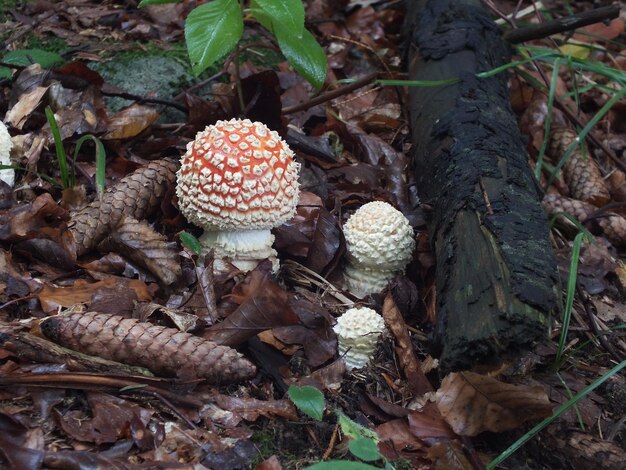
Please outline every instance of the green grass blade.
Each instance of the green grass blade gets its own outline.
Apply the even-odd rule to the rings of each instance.
[[[12,165],[6,165],[0,164],[0,170],[11,169],[18,171],[23,171],[29,173],[33,173],[50,184],[56,187],[60,186],[59,182],[47,175],[41,173],[35,172],[25,167],[18,166]]]
[[[64,149],[61,135],[52,109],[47,105],[45,109],[45,114],[51,130],[52,135],[54,140],[57,159],[58,161],[63,190],[74,186],[74,179],[73,170],[71,176],[69,175],[67,161],[67,157]]]
[[[576,403],[573,407],[578,419],[580,428],[584,431],[586,427],[579,408],[577,404]],[[559,380],[563,386],[569,398],[570,399],[574,398],[571,390],[565,381],[558,372],[556,374]]]
[[[579,232],[583,233],[587,239],[591,244],[596,244],[596,240],[592,235],[584,226],[580,221],[570,214],[566,212],[560,212],[553,214],[549,221],[550,227],[553,227],[556,221],[559,217],[563,217],[569,221],[574,225],[575,225]]]
[[[547,107],[548,105],[547,113],[544,125],[544,139],[537,158],[537,163],[535,169],[535,178],[539,183],[544,158],[550,136],[551,122],[552,117],[554,100],[558,78],[559,68],[562,60],[558,59],[554,62],[554,66],[550,86]]]
[[[90,140],[94,142],[96,149],[96,185],[98,196],[100,199],[104,193],[105,189],[106,155],[105,149],[101,140],[90,134],[82,137],[76,142],[76,147],[74,153],[74,162],[77,159],[80,149],[85,141]]]
[[[492,470],[518,450],[537,434],[568,410],[572,406],[579,402],[579,401],[601,385],[607,380],[622,370],[626,365],[626,360],[624,360],[597,380],[592,383],[579,392],[571,399],[557,408],[553,413],[553,415],[545,419],[535,426],[514,443],[491,462],[487,466],[487,470]]]
[[[571,317],[576,288],[578,266],[581,246],[585,235],[583,232],[577,234],[574,240],[570,264],[570,268],[568,276],[566,299],[561,334],[559,340],[555,362],[559,365],[564,350]]]

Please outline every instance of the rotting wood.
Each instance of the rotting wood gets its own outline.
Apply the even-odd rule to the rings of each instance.
[[[9,326],[0,325],[0,347],[11,352],[21,359],[37,363],[44,363],[65,364],[70,371],[96,371],[100,373],[106,373],[126,375],[130,374],[150,376],[150,372],[146,369],[87,355],[65,348],[45,339]]]
[[[434,342],[440,353],[441,371],[460,370],[480,365],[499,363],[505,355],[513,355],[548,337],[550,314],[557,307],[558,277],[554,254],[550,244],[546,217],[540,205],[540,193],[528,165],[528,157],[510,106],[506,74],[502,73],[490,78],[480,79],[475,75],[509,62],[510,54],[499,29],[488,16],[478,0],[420,0],[410,4],[407,18],[410,35],[410,80],[439,80],[457,78],[459,83],[435,87],[412,87],[410,99],[414,152],[414,168],[421,200],[434,208],[428,224],[431,241],[436,256],[437,314]]]

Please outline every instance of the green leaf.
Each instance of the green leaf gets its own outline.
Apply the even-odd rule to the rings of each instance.
[[[57,53],[47,51],[39,49],[22,49],[9,52],[2,58],[2,61],[9,64],[13,64],[21,66],[28,66],[34,63],[38,63],[44,68],[49,68],[64,63],[65,59]],[[12,72],[9,67],[2,66],[0,69],[0,78],[12,78]]]
[[[141,1],[138,5],[138,7],[143,7],[151,5],[158,5],[170,3],[178,3],[181,1],[179,0],[141,0]]]
[[[202,252],[202,246],[198,239],[189,233],[184,231],[179,234],[179,237],[182,244],[188,248],[193,252],[198,255]]]
[[[301,0],[253,0],[251,4],[256,17],[258,13],[256,10],[257,5],[265,14],[262,23],[267,22],[268,17],[274,27],[278,25],[285,31],[299,38],[303,36],[305,14],[303,4]],[[264,24],[265,28],[268,25]]]
[[[339,422],[342,432],[347,436],[353,439],[357,439],[362,437],[370,439],[378,442],[379,438],[376,432],[368,428],[357,423],[349,418],[344,414],[340,412],[336,412],[339,418]]]
[[[64,63],[65,59],[57,53],[47,51],[40,49],[19,49],[8,53],[2,58],[3,62],[22,66],[28,66],[34,63],[40,64],[43,68],[47,68]]]
[[[273,24],[275,34],[281,50],[291,66],[317,89],[321,88],[324,83],[326,75],[327,60],[325,52],[308,30],[304,29],[300,39],[286,30],[279,24]]]
[[[273,34],[273,30],[271,18],[263,9],[256,7],[258,8],[251,7],[247,11],[251,13],[258,22],[266,29]],[[254,3],[251,4],[254,5]]]
[[[320,462],[311,466],[307,467],[306,466],[306,470],[380,470],[379,468],[374,466],[359,462],[350,461],[342,460],[330,460],[328,461]]]
[[[375,461],[383,458],[378,449],[378,447],[375,441],[371,439],[363,437],[358,438],[349,441],[348,447],[351,453],[356,457],[362,460],[367,461]]]
[[[185,34],[188,51],[194,73],[199,74],[219,59],[231,51],[237,44],[243,34],[243,19],[238,0],[214,0],[196,8],[189,13],[185,23]]]
[[[324,395],[317,388],[310,386],[304,386],[300,387],[296,386],[290,386],[287,392],[289,397],[297,408],[305,414],[318,421],[322,421],[325,406]]]

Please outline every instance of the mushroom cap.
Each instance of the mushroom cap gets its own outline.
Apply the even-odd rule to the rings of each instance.
[[[333,328],[338,338],[338,349],[344,360],[348,369],[359,368],[365,366],[370,359],[376,348],[376,344],[380,335],[385,329],[384,321],[381,315],[372,309],[365,307],[356,307],[347,310],[344,314],[337,319],[337,323]]]
[[[374,270],[383,270],[400,271],[404,269],[411,259],[415,244],[413,230],[405,216],[399,211],[389,204],[381,201],[375,201],[366,204],[359,208],[348,220],[344,225],[344,231],[349,259],[358,268],[368,268]]]
[[[294,159],[294,154],[276,132],[271,130],[263,123],[247,120],[233,119],[229,121],[219,121],[197,134],[196,139],[187,145],[187,151],[181,160],[181,167],[177,174],[177,193],[180,210],[189,221],[208,230],[230,230],[267,229],[280,225],[294,215],[299,193],[298,175],[300,165]]]

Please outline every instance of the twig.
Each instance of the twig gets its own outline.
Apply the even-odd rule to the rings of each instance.
[[[319,95],[306,102],[283,108],[282,113],[284,115],[291,114],[308,109],[319,104],[326,102],[349,93],[373,82],[378,76],[378,72],[373,72],[347,85]]]
[[[196,399],[190,394],[184,394],[179,391],[171,391],[162,387],[166,385],[178,385],[174,381],[165,379],[136,376],[118,376],[75,372],[71,373],[15,374],[0,377],[0,387],[17,386],[64,389],[69,388],[87,390],[108,391],[112,393],[126,393],[130,392],[152,394],[158,393],[170,401],[186,407],[197,408],[202,407],[202,402]]]
[[[619,17],[620,6],[616,4],[611,6],[603,7],[560,18],[540,24],[507,31],[503,34],[503,38],[510,43],[515,44],[531,40],[544,38],[551,35],[573,30],[581,27],[613,19]]]
[[[179,110],[184,113],[188,113],[187,107],[179,103],[168,100],[137,95],[122,91],[105,91],[103,88],[102,93],[103,95],[113,97],[119,97],[125,99],[136,101],[139,103],[148,103],[159,104],[174,108]]]
[[[589,323],[598,340],[605,350],[618,362],[624,361],[624,357],[616,351],[606,338],[605,332],[600,330],[589,304],[590,302],[589,298],[585,291],[577,284],[577,290],[578,294],[582,300],[582,303],[588,318]]]
[[[334,449],[337,438],[338,437],[339,423],[337,423],[333,431],[333,433],[329,442],[329,444],[326,450],[322,456],[322,461],[324,461],[328,459],[332,453]]]
[[[203,87],[213,81],[216,80],[226,73],[222,70],[215,74],[197,83],[186,89],[174,97],[173,100],[176,101],[181,100],[187,94],[195,91]]]

